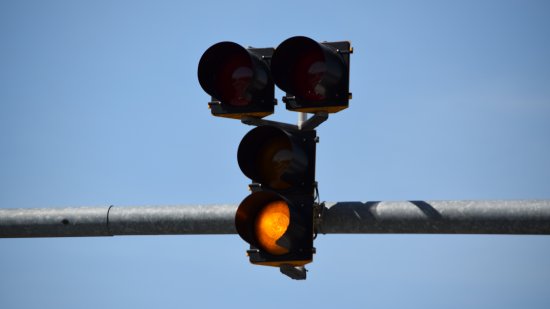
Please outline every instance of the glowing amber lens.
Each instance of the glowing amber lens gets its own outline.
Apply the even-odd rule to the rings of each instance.
[[[288,204],[285,202],[280,200],[271,202],[264,207],[259,213],[257,217],[255,226],[257,239],[262,248],[269,253],[275,255],[280,255],[288,253],[288,249],[280,246],[276,243],[284,234],[286,232],[290,222],[290,214]]]

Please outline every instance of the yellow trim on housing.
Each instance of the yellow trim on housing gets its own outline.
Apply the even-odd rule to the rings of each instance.
[[[267,116],[271,114],[270,112],[253,112],[249,113],[224,113],[216,114],[212,113],[214,116],[228,118],[237,119],[241,119],[244,117],[257,117],[261,118]]]
[[[294,111],[305,112],[309,113],[322,112],[331,113],[335,113],[347,108],[349,106],[327,106],[323,107],[312,107],[294,108],[290,110]]]
[[[312,260],[301,260],[293,261],[295,260],[291,261],[286,261],[266,262],[251,262],[252,264],[266,266],[279,267],[284,264],[294,266],[303,266],[307,264],[312,262]]]

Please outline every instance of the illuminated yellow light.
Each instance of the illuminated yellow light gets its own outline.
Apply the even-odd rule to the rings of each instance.
[[[284,234],[287,230],[290,223],[290,214],[288,204],[281,200],[271,202],[264,207],[259,213],[256,219],[255,229],[258,242],[262,248],[267,252],[274,255],[280,255],[288,253],[288,249],[280,246],[276,243]]]

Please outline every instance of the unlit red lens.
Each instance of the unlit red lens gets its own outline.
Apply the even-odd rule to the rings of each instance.
[[[235,57],[229,57],[227,62],[225,62],[218,72],[218,75],[216,79],[216,88],[219,89],[221,100],[233,106],[244,106],[250,104],[252,97],[248,90],[253,78],[253,72],[250,60],[245,54],[241,55],[235,55]]]
[[[327,70],[327,66],[321,50],[310,50],[297,59],[294,69],[293,82],[293,86],[296,92],[296,95],[311,101],[319,101],[325,99],[326,95],[325,87],[321,83],[324,76]]]
[[[256,219],[255,226],[256,234],[259,245],[267,252],[274,255],[280,255],[288,253],[290,249],[279,246],[277,242],[286,232],[290,223],[290,211],[287,203],[281,200],[268,203],[259,213]]]

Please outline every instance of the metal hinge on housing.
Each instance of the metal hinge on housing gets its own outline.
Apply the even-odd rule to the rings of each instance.
[[[313,216],[314,236],[314,240],[317,236],[319,232],[320,233],[324,234],[321,227],[322,225],[322,220],[326,209],[325,205],[325,201],[320,203],[314,203],[313,206]]]
[[[281,273],[295,280],[305,280],[306,278],[306,274],[308,270],[303,266],[295,266],[288,264],[283,264],[279,267],[281,272]]]
[[[252,193],[262,191],[262,187],[260,183],[252,183],[248,185],[249,189]]]

